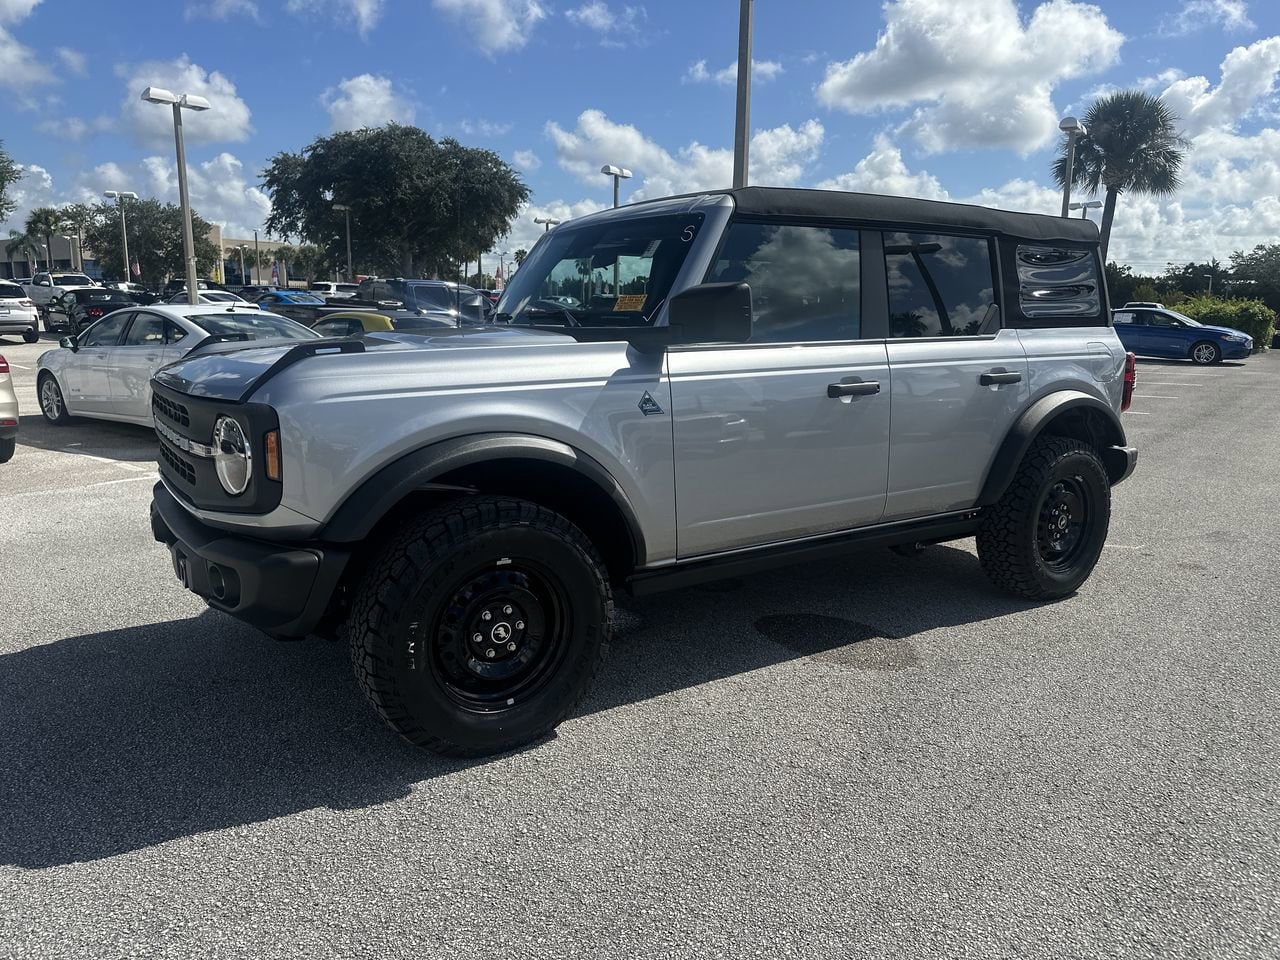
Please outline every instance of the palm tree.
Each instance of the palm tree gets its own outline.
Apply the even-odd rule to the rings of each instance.
[[[27,232],[10,229],[9,234],[8,245],[8,256],[11,260],[15,254],[24,255],[28,268],[28,275],[36,272],[32,265],[33,259],[38,258],[40,249],[38,239]]]
[[[1105,261],[1117,199],[1121,192],[1166,196],[1173,194],[1181,184],[1179,173],[1189,143],[1176,129],[1178,119],[1160,98],[1140,91],[1120,91],[1095,100],[1084,118],[1087,133],[1077,139],[1075,162],[1070,181],[1095,195],[1101,190],[1106,192],[1101,227],[1102,254]],[[1052,173],[1060,187],[1067,181],[1066,137]]]
[[[34,209],[29,213],[25,223],[25,232],[33,237],[40,237],[44,239],[47,265],[46,269],[52,273],[53,268],[52,251],[52,237],[61,230],[63,225],[63,215],[58,209],[51,207],[41,207]]]
[[[83,238],[86,227],[94,220],[94,213],[91,207],[83,203],[73,203],[61,208],[61,212],[63,223],[66,228],[73,228],[77,242],[77,252],[72,264],[74,269],[84,271]]]

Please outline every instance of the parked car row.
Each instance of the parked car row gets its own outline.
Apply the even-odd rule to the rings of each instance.
[[[1207,365],[1229,360],[1247,358],[1252,352],[1254,344],[1250,334],[1230,328],[1206,325],[1159,303],[1131,302],[1112,312],[1114,327],[1124,347],[1139,356],[1173,359],[1189,359],[1197,365]]]

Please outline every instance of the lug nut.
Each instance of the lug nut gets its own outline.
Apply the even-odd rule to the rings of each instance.
[[[507,650],[513,652],[516,650],[516,644],[513,642],[509,642],[507,645]]]
[[[490,611],[486,610],[481,615],[482,620],[488,621],[492,619],[492,615]]]
[[[473,642],[479,643],[483,641],[482,634],[476,632],[473,636]]]
[[[485,652],[486,657],[491,659],[495,657],[495,652],[493,648],[488,648]]]
[[[515,629],[520,630],[524,629],[525,625],[523,621],[517,620],[514,625]]]
[[[511,605],[505,605],[503,608],[503,613],[508,615],[512,613],[513,609]]]

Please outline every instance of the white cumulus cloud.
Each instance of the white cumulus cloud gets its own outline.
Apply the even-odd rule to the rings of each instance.
[[[603,46],[623,47],[630,43],[640,43],[645,39],[648,16],[645,7],[620,4],[614,8],[602,0],[592,0],[578,7],[565,10],[565,17],[573,24],[593,31],[600,35],[600,41]]]
[[[535,171],[541,167],[542,162],[537,153],[532,150],[518,150],[513,153],[513,161],[515,166],[520,169],[529,172]]]
[[[1099,7],[1067,0],[1050,0],[1035,7],[1026,20],[1012,0],[893,0],[885,5],[886,26],[873,49],[829,65],[816,93],[821,104],[853,113],[870,113],[893,108],[916,107],[901,129],[930,152],[975,146],[1010,148],[1026,154],[1054,140],[1058,117],[1050,95],[1060,81],[1100,71],[1115,62],[1124,37],[1110,26]]]
[[[414,105],[408,97],[397,92],[390,78],[366,73],[340,81],[336,87],[327,89],[320,99],[329,114],[332,131],[356,130],[365,127],[377,127],[392,121],[402,124],[412,124],[416,113]]]
[[[521,48],[527,43],[536,24],[547,17],[549,11],[537,0],[432,0],[434,7],[470,34],[475,45],[488,55]]]
[[[85,75],[87,67],[86,55],[81,52],[68,47],[57,47],[55,53],[64,68],[71,73],[77,75]]]
[[[258,18],[259,10],[255,0],[189,0],[185,8],[185,18],[189,20],[201,18],[217,20],[226,20],[236,18],[245,18],[256,21]]]
[[[359,34],[364,37],[377,25],[383,13],[383,0],[287,0],[286,9],[291,13],[307,16],[327,15],[342,25],[354,23]]]
[[[19,42],[8,30],[28,17],[41,0],[0,0],[0,88],[24,91],[50,83],[55,79],[53,74],[32,49]],[[31,106],[26,100],[19,100],[20,106]]]
[[[1184,130],[1193,135],[1212,129],[1232,129],[1260,100],[1275,92],[1277,78],[1280,74],[1280,35],[1231,50],[1222,62],[1220,83],[1215,87],[1205,76],[1182,77],[1171,82],[1160,96],[1180,119]]]
[[[201,96],[210,101],[210,109],[203,111],[186,110],[183,114],[184,137],[188,143],[196,144],[247,140],[253,131],[249,107],[238,95],[234,83],[218,71],[207,71],[184,54],[176,59],[121,65],[116,72],[124,81],[124,98],[122,102],[122,114],[127,130],[145,144],[155,146],[173,143],[173,119],[170,107],[141,101],[140,94],[145,87],[155,86],[177,93]]]
[[[1183,36],[1218,24],[1226,31],[1238,31],[1251,29],[1255,26],[1249,17],[1245,0],[1185,0],[1177,13],[1161,22],[1159,33],[1164,36]]]
[[[706,60],[699,60],[690,66],[683,77],[683,81],[693,83],[714,82],[723,86],[732,86],[736,84],[737,76],[737,62],[735,61],[720,70],[712,71],[708,69]],[[754,82],[765,83],[775,79],[785,71],[781,63],[776,61],[761,61],[752,59],[752,78]]]

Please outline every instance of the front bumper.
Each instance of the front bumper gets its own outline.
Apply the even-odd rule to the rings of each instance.
[[[1103,452],[1103,458],[1111,483],[1113,487],[1127,479],[1134,471],[1138,457],[1138,452],[1135,447],[1127,446],[1113,446],[1106,448]]]
[[[1252,354],[1253,346],[1252,340],[1244,342],[1221,341],[1220,346],[1222,353],[1223,359],[1233,360],[1247,358]]]
[[[150,519],[155,540],[168,545],[176,575],[186,588],[206,600],[212,606],[275,636],[300,637],[313,631],[325,613],[350,556],[349,552],[320,544],[279,544],[227,533],[205,525],[194,519],[160,482],[154,488]]]

